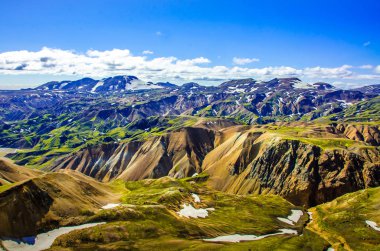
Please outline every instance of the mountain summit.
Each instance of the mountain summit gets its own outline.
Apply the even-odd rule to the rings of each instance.
[[[89,92],[94,93],[117,92],[121,92],[139,90],[155,89],[166,88],[171,88],[174,86],[172,84],[164,83],[159,83],[155,84],[151,82],[145,82],[141,80],[134,76],[115,76],[113,77],[105,78],[101,80],[95,80],[91,78],[85,78],[74,81],[63,81],[59,82],[57,81],[49,82],[35,88],[37,90],[64,91],[68,91]]]

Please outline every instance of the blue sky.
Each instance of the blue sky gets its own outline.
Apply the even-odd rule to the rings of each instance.
[[[134,74],[146,80],[167,80],[179,83],[194,80],[208,84],[220,82],[224,79],[246,77],[268,79],[275,76],[298,75],[307,81],[315,81],[319,80],[333,82],[344,87],[380,83],[380,77],[380,1],[371,0],[351,1],[307,1],[303,0],[273,1],[212,1],[184,0],[180,1],[160,0],[153,1],[139,0],[80,0],[30,1],[0,1],[0,89],[6,89],[33,86],[49,80],[75,79],[87,75],[100,78],[107,75],[124,74]],[[36,57],[47,54],[52,58],[51,64],[37,65]],[[59,61],[62,52],[71,52],[63,61],[70,61],[70,66]],[[98,51],[95,61],[88,51]],[[151,61],[158,58],[164,58],[166,63]],[[120,65],[120,69],[115,72],[114,65]],[[88,67],[83,69],[85,63]]]

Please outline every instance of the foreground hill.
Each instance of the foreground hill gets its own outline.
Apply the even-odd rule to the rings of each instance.
[[[83,216],[87,211],[97,209],[106,204],[117,200],[117,194],[112,192],[111,188],[79,173],[71,172],[67,172],[61,173],[49,173],[27,178],[19,182],[7,185],[7,187],[0,187],[0,236],[5,237],[21,237],[34,235],[41,231],[62,225],[74,224],[83,221]],[[17,169],[26,172],[27,168],[21,167]]]
[[[5,223],[15,214],[15,207],[22,216],[23,222],[16,221],[12,222],[14,227],[8,228],[8,223],[0,226],[3,247],[13,250],[33,249],[32,244],[23,244],[3,237],[13,237],[30,236],[61,226],[74,225],[92,222],[93,226],[72,231],[52,238],[49,250],[213,250],[326,250],[330,247],[340,250],[376,250],[380,242],[380,235],[364,221],[369,220],[379,223],[378,205],[378,188],[364,190],[340,197],[331,202],[309,209],[312,214],[310,218],[305,209],[293,205],[279,196],[271,195],[232,195],[210,189],[207,185],[208,175],[199,175],[190,178],[178,179],[167,177],[126,182],[119,180],[106,184],[102,184],[73,172],[47,175],[43,175],[13,186],[0,194],[2,200],[10,196],[24,194],[23,204],[18,200],[9,200],[7,204],[1,203],[2,207],[0,211]],[[111,205],[104,207],[109,202],[109,198],[114,198]],[[32,203],[31,198],[40,199]],[[42,214],[44,210],[49,212]]]
[[[225,194],[206,188],[204,181],[208,176],[202,176],[179,180],[167,177],[154,180],[127,182],[118,181],[100,186],[94,181],[84,180],[80,182],[71,173],[61,174],[47,175],[27,181],[21,185],[16,185],[0,194],[1,199],[20,194],[20,189],[24,190],[24,204],[11,199],[1,210],[2,219],[10,219],[16,211],[23,216],[19,221],[12,221],[10,228],[6,220],[4,225],[0,226],[1,232],[0,236],[17,237],[34,235],[64,225],[74,225],[86,222],[99,222],[104,223],[94,227],[73,231],[57,238],[50,250],[81,250],[85,249],[98,250],[132,249],[145,250],[159,249],[172,250],[185,249],[208,250],[233,250],[240,247],[261,247],[267,250],[277,246],[296,248],[307,248],[322,249],[330,245],[309,230],[303,231],[303,227],[308,218],[305,212],[278,196],[239,196]],[[248,243],[232,243],[211,241],[214,237],[238,234],[252,238],[260,237],[256,241]],[[101,209],[105,189],[119,195],[121,204]],[[282,221],[278,217],[286,218],[292,211],[296,209],[297,215],[292,224]],[[18,251],[18,243],[8,239],[3,242],[4,248],[11,247]],[[27,223],[25,228],[16,227]],[[33,202],[28,199],[33,197],[37,201]],[[55,226],[50,220],[55,219]],[[61,197],[55,196],[61,192]],[[78,208],[82,209],[78,215]],[[71,187],[68,193],[67,186]]]

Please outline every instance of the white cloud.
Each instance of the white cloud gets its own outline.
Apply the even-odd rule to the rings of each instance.
[[[156,31],[155,34],[158,36],[162,36],[164,34],[160,31]]]
[[[298,68],[286,66],[271,66],[259,68],[254,68],[238,66],[230,67],[219,65],[210,65],[211,61],[208,58],[202,57],[187,59],[179,59],[175,57],[160,57],[148,58],[145,56],[136,56],[126,49],[116,49],[103,51],[95,50],[89,50],[82,53],[70,50],[54,49],[45,47],[38,51],[12,51],[0,53],[0,74],[5,75],[35,74],[46,75],[65,75],[86,76],[96,78],[118,75],[134,75],[142,79],[149,81],[194,81],[198,80],[207,81],[215,81],[242,78],[270,79],[276,77],[296,77],[319,80],[323,79],[340,81],[344,80],[350,82],[362,80],[380,80],[380,65],[375,68],[375,74],[360,75],[354,71],[358,67],[353,67],[349,65],[345,65],[330,68],[318,66],[314,67]]]
[[[260,60],[256,58],[244,58],[234,57],[232,61],[233,61],[234,64],[239,65],[243,65],[248,64],[254,62],[259,62]]]
[[[332,68],[326,68],[318,66],[316,67],[308,67],[303,70],[303,74],[309,77],[314,78],[344,78],[351,77],[353,74],[353,72],[349,70],[353,67],[349,65],[343,65],[343,66]]]
[[[375,71],[376,73],[380,73],[380,65],[378,65],[377,67],[376,65]]]
[[[331,85],[333,85],[338,88],[342,89],[346,89],[362,87],[362,86],[364,86],[359,83],[352,82],[340,81],[335,81],[331,83],[333,84]]]
[[[145,55],[154,54],[154,52],[150,50],[145,50],[141,53]]]
[[[374,66],[368,64],[366,65],[362,65],[357,68],[364,69],[372,69],[373,67]]]
[[[365,47],[367,47],[372,43],[370,41],[367,41],[363,43],[364,48]]]
[[[370,74],[360,74],[356,75],[353,79],[366,80],[380,80],[380,75]]]

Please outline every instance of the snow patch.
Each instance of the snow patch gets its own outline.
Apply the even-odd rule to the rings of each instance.
[[[207,99],[207,102],[210,103],[211,101],[211,99],[213,95],[206,95]]]
[[[90,92],[95,93],[97,88],[104,85],[104,82],[102,81],[98,81],[94,87],[92,88]]]
[[[292,83],[294,88],[299,89],[311,89],[316,87],[314,86],[309,84],[301,81],[295,81]]]
[[[196,203],[200,203],[201,202],[200,197],[196,194],[193,193],[191,194],[194,199],[195,204]]]
[[[69,82],[64,82],[66,83],[62,83],[59,87],[59,89],[63,89],[65,86],[69,84]]]
[[[294,225],[294,224],[291,220],[285,219],[287,218],[278,217],[277,219],[281,221],[290,225]]]
[[[160,89],[164,87],[152,84],[150,85],[143,81],[139,79],[135,79],[129,82],[129,83],[127,82],[125,86],[125,90],[136,90],[153,89]]]
[[[99,223],[90,223],[76,226],[64,227],[58,228],[45,233],[38,234],[35,238],[30,241],[27,241],[31,244],[15,240],[2,240],[2,244],[7,250],[18,251],[37,251],[49,249],[53,243],[56,238],[64,234],[66,234],[74,230],[76,230],[88,228],[107,223],[105,222],[101,222]],[[32,239],[29,236],[28,239]]]
[[[189,218],[206,218],[208,215],[208,211],[210,211],[215,210],[212,208],[202,209],[197,209],[190,205],[183,204],[183,209],[182,209],[178,212],[177,212],[179,216]]]
[[[303,98],[302,94],[301,96],[298,96],[295,102],[297,103]]]
[[[376,222],[368,220],[365,221],[367,225],[368,225],[372,228],[377,231],[380,231],[380,227],[378,227]]]
[[[312,222],[313,220],[312,212],[307,212],[309,216],[309,220],[311,220],[308,222]]]
[[[104,209],[111,209],[117,207],[121,205],[120,203],[110,203],[106,205],[100,208]]]
[[[243,241],[251,241],[263,239],[270,236],[288,234],[292,234],[296,235],[299,233],[295,230],[287,229],[279,229],[280,232],[264,235],[259,236],[253,235],[242,235],[238,234],[232,235],[221,236],[209,239],[203,239],[204,241],[213,242],[230,242],[235,243]]]
[[[226,93],[244,93],[245,91],[245,89],[241,88],[233,87],[235,86],[231,86],[227,88],[230,90],[226,91]]]
[[[265,96],[268,97],[272,94],[272,92],[269,92],[265,93]]]
[[[336,101],[342,103],[339,105],[343,107],[344,108],[345,108],[352,105],[354,104],[350,102],[346,102],[345,100],[339,100],[337,99]]]
[[[292,209],[291,212],[291,216],[290,214],[287,218],[277,217],[277,219],[290,225],[295,225],[293,224],[298,222],[300,218],[303,214],[302,210],[296,210]]]
[[[291,209],[292,213],[289,217],[288,215],[288,219],[294,222],[295,223],[297,223],[302,215],[303,215],[303,211],[301,210],[292,210]]]

